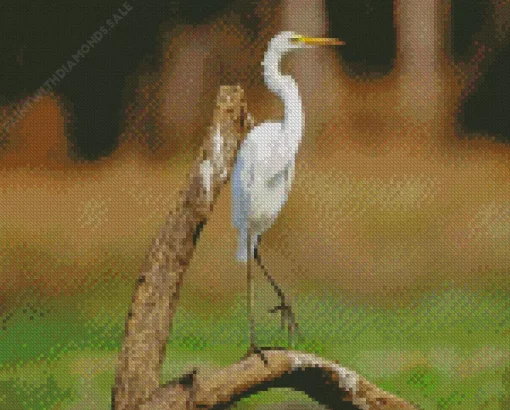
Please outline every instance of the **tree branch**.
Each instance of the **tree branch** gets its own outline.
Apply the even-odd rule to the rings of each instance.
[[[240,139],[249,131],[250,125],[243,91],[240,86],[222,86],[220,90],[213,118],[213,127],[202,151],[202,155],[194,161],[190,175],[188,188],[181,193],[181,198],[174,213],[169,214],[165,223],[152,245],[138,279],[126,325],[126,333],[119,359],[114,388],[112,392],[113,408],[117,410],[132,410],[147,399],[158,388],[162,365],[165,355],[165,349],[177,303],[183,275],[192,257],[196,236],[212,208],[214,200],[230,173]]]
[[[276,350],[263,350],[267,365],[262,361],[259,355],[254,354],[212,375],[203,376],[199,373],[189,375],[185,382],[174,381],[160,388],[147,402],[140,406],[138,410],[173,410],[202,408],[207,409],[215,409],[226,408],[241,399],[257,392],[276,387],[290,387],[304,392],[320,403],[336,410],[360,409],[367,410],[411,410],[416,408],[403,400],[378,388],[361,377],[354,372],[340,366],[336,363],[310,354],[296,351]]]

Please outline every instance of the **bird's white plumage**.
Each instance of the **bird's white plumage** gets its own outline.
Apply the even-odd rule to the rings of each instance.
[[[241,145],[234,168],[232,178],[233,210],[232,215],[233,223],[239,233],[237,257],[238,261],[247,261],[248,254],[247,245],[248,229],[252,234],[252,255],[256,242],[256,238],[271,226],[287,200],[294,174],[295,158],[303,132],[303,115],[301,99],[295,81],[289,76],[281,75],[279,65],[283,55],[294,48],[302,48],[307,47],[292,41],[297,35],[291,32],[282,32],[271,40],[264,59],[264,77],[268,88],[280,97],[284,104],[285,114],[283,122],[269,122],[258,125],[251,131]]]
[[[291,32],[281,32],[270,41],[263,60],[264,79],[268,89],[280,97],[284,105],[284,117],[282,122],[269,122],[256,126],[247,136],[240,147],[232,175],[232,221],[239,233],[237,259],[248,263],[246,267],[248,283],[248,314],[250,318],[250,343],[252,351],[257,351],[255,340],[254,301],[254,284],[250,261],[254,257],[280,299],[281,305],[274,309],[282,312],[282,327],[284,320],[288,320],[289,338],[289,345],[292,346],[292,334],[297,325],[290,306],[286,302],[284,295],[272,277],[263,266],[259,255],[254,255],[258,236],[271,227],[287,200],[294,177],[295,158],[302,138],[304,119],[302,104],[297,85],[293,78],[280,72],[280,63],[283,56],[293,49],[310,47],[310,45],[342,45],[341,40],[335,39],[304,37]]]
[[[264,123],[254,128],[242,145],[237,158],[233,173],[232,183],[233,199],[233,223],[239,232],[238,260],[246,262],[247,254],[246,242],[248,226],[252,233],[252,247],[255,246],[256,236],[261,234],[271,226],[287,200],[291,185],[294,171],[294,158],[289,159],[285,152],[281,152],[282,144],[277,140],[281,135],[281,123]]]

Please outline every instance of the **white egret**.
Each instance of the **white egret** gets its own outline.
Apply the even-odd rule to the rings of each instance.
[[[288,320],[289,343],[292,347],[292,333],[295,328],[294,316],[281,290],[262,264],[258,247],[261,234],[271,226],[285,203],[293,181],[296,154],[303,135],[304,117],[301,98],[295,81],[290,75],[281,75],[280,63],[283,56],[292,50],[322,45],[341,45],[345,43],[337,39],[304,37],[288,30],[278,34],[270,41],[263,62],[264,79],[267,87],[281,99],[284,105],[284,117],[282,122],[265,122],[253,128],[241,145],[237,157],[232,176],[233,210],[233,223],[239,232],[237,257],[238,261],[247,262],[248,296],[248,313],[250,321],[250,338],[251,348],[256,350],[253,312],[254,287],[250,260],[255,259],[280,298],[281,305],[272,310],[281,310],[283,327],[284,318]]]

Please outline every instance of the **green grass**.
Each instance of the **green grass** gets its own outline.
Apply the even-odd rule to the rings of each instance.
[[[510,312],[509,295],[502,292],[474,292],[447,290],[425,296],[411,307],[387,309],[348,304],[337,298],[302,295],[293,301],[302,331],[296,347],[338,361],[386,389],[428,409],[504,409],[510,401]],[[108,409],[117,353],[124,334],[124,320],[130,300],[131,285],[120,281],[98,285],[95,290],[65,299],[27,304],[13,312],[12,317],[0,317],[0,409]],[[234,362],[245,353],[248,342],[248,331],[243,300],[239,299],[228,311],[215,316],[204,311],[178,311],[163,368],[163,380],[167,380],[193,368],[211,369]],[[279,326],[279,318],[265,313],[275,300],[271,294],[258,295],[257,334],[261,346],[284,346],[286,338]],[[290,402],[311,403],[302,393],[281,389],[258,394],[235,405],[239,409],[257,408],[272,403]]]

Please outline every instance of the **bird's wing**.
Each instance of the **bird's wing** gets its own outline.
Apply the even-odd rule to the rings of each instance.
[[[248,136],[253,149],[252,153],[254,161],[256,164],[254,170],[256,180],[268,183],[275,178],[280,178],[280,174],[285,171],[290,162],[294,160],[294,154],[291,148],[287,146],[287,140],[282,129],[281,123],[263,123],[253,129]]]
[[[239,152],[235,163],[232,175],[232,224],[239,229],[246,229],[249,212],[250,200],[250,188],[253,182],[254,170],[253,161],[250,160],[251,156],[251,148],[246,143]]]
[[[287,170],[286,175],[285,181],[286,185],[286,191],[287,193],[290,192],[291,188],[294,178],[294,173],[295,163],[293,159],[289,165],[286,170]]]
[[[270,189],[274,188],[282,184],[283,184],[285,191],[287,194],[290,192],[292,184],[294,177],[294,161],[291,161],[288,165],[279,172],[273,176],[265,182],[265,186]]]

